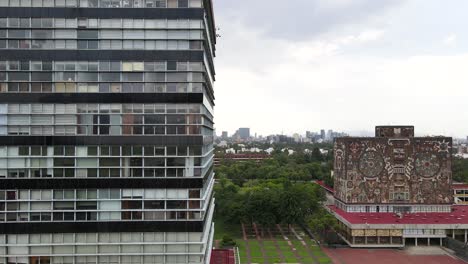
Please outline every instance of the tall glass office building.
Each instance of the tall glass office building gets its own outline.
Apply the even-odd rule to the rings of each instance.
[[[215,42],[216,38],[211,0],[0,0],[0,263],[209,263],[213,233],[212,218],[214,206],[213,197],[213,94]]]

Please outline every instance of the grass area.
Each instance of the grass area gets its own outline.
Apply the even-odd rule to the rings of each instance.
[[[332,262],[329,257],[325,256],[323,257],[318,257],[319,263],[322,264],[329,264],[329,263],[331,264]]]
[[[248,263],[247,257],[247,253],[246,242],[242,240],[240,241],[238,241],[237,244],[239,250],[239,254],[241,263]]]
[[[215,239],[220,241],[225,234],[236,240],[239,251],[240,260],[242,264],[247,263],[293,263],[316,264],[331,264],[332,262],[324,252],[312,241],[308,239],[304,241],[308,244],[304,246],[301,241],[289,235],[288,236],[290,241],[284,240],[283,236],[275,236],[274,239],[266,238],[260,241],[251,233],[247,241],[243,240],[241,225],[228,224],[221,218],[218,217],[214,219],[215,225]]]
[[[315,264],[331,264],[331,260],[323,253],[319,247],[314,244],[309,240],[306,240],[307,245],[305,247],[300,240],[294,239],[290,240],[292,246],[289,245],[288,241],[284,240],[281,238],[276,241],[270,239],[258,241],[257,239],[253,238],[242,242],[239,246],[241,259],[241,263],[294,263]],[[248,247],[250,251],[250,262],[248,256],[246,247]]]

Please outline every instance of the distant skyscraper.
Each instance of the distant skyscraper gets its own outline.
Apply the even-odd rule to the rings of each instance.
[[[326,137],[326,133],[324,129],[323,129],[320,131],[321,139],[325,140]]]
[[[212,197],[214,181],[213,166],[213,89],[216,34],[211,0],[0,0],[0,263],[42,264],[57,263],[140,263],[209,263],[214,229],[212,223],[214,201]]]
[[[227,131],[223,131],[222,134],[222,139],[227,139],[228,137],[228,132]]]
[[[238,130],[240,138],[245,140],[246,139],[250,138],[250,128],[239,128],[239,130]]]

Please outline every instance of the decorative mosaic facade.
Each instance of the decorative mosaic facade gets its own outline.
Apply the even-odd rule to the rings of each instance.
[[[376,127],[376,138],[336,138],[334,148],[335,162],[334,166],[335,184],[335,197],[346,203],[357,204],[451,204],[453,199],[451,188],[451,155],[452,139],[447,137],[414,137],[414,127]]]

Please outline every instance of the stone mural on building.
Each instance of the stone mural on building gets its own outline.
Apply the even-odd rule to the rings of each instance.
[[[396,204],[452,204],[451,181],[451,155],[452,139],[445,137],[414,137],[414,128],[410,126],[404,127],[385,127],[376,127],[376,138],[336,138],[334,147],[335,159],[334,168],[336,197],[346,203],[354,203],[358,204],[373,203]]]

